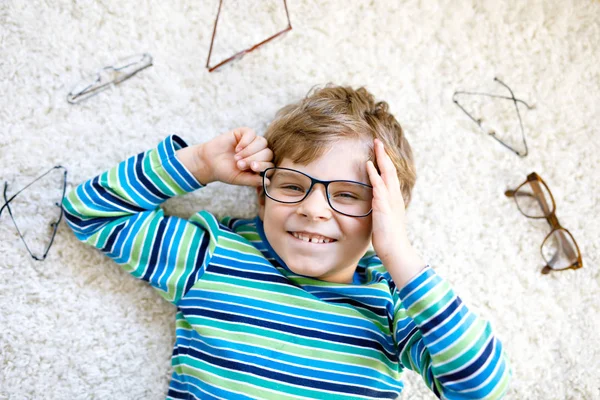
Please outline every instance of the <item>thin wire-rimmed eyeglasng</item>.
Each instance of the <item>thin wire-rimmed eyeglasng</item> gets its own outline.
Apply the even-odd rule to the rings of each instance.
[[[551,231],[542,242],[541,249],[542,256],[546,262],[546,266],[542,269],[541,273],[546,274],[552,271],[557,271],[569,269],[577,269],[583,267],[581,254],[578,245],[570,232],[561,226],[555,214],[555,202],[551,192],[547,185],[537,173],[533,172],[527,176],[527,180],[515,189],[506,191],[504,195],[514,198],[518,208],[522,214],[529,218],[539,219],[545,218],[551,226]]]
[[[5,202],[0,209],[0,217],[5,208],[7,209],[19,236],[23,242],[27,250],[34,260],[43,261],[46,257],[54,241],[60,221],[62,220],[63,214],[63,210],[61,205],[65,195],[67,180],[67,170],[63,167],[59,165],[52,168],[31,182],[9,198],[7,198],[8,181],[4,183],[3,196]],[[62,195],[60,201],[55,204],[60,210],[57,220],[51,223],[52,232],[48,243],[45,247],[42,255],[36,255],[31,251],[16,222],[10,204],[17,196],[38,181],[56,169],[60,169],[64,170],[61,189]]]
[[[341,180],[325,181],[316,179],[302,172],[290,168],[270,167],[259,174],[263,177],[263,189],[266,196],[277,202],[287,204],[298,204],[306,199],[316,184],[322,184],[325,188],[327,201],[330,207],[338,213],[352,217],[367,217],[372,211],[372,186],[364,183],[348,180]]]
[[[138,55],[134,55],[118,61],[113,65],[104,67],[93,76],[83,80],[76,85],[67,96],[67,101],[72,104],[75,104],[91,97],[107,89],[112,85],[116,85],[130,78],[139,72],[151,66],[153,62],[152,56],[147,53]]]
[[[495,77],[494,80],[510,91],[510,96],[505,96],[487,93],[463,91],[456,91],[453,95],[453,101],[472,121],[476,123],[482,132],[489,135],[505,147],[520,157],[524,157],[528,155],[528,150],[522,120],[519,109],[518,102],[524,105],[529,109],[533,109],[535,106],[531,106],[524,101],[515,97],[513,92],[508,85]],[[513,102],[514,104],[518,120],[524,148],[523,152],[518,151],[511,146],[500,139],[494,130],[485,131],[482,126],[483,118],[476,118],[463,107],[458,101],[458,97],[462,95],[476,95],[509,100]]]
[[[215,20],[212,37],[207,60],[206,67],[210,73],[224,65],[253,51],[259,47],[281,35],[287,32],[292,30],[291,23],[287,6],[287,1],[283,0],[285,10],[288,23],[288,26],[283,30],[279,32],[257,44],[247,49],[243,50],[224,60],[220,62],[214,66],[210,66],[210,61],[214,42],[216,34],[218,21],[221,11],[223,0],[219,0],[219,6],[217,16]]]

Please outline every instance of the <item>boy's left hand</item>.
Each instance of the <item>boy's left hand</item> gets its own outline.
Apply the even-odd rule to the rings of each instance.
[[[392,277],[397,286],[401,288],[424,267],[424,263],[411,245],[406,232],[406,224],[405,207],[396,168],[384,148],[383,143],[375,138],[374,143],[376,160],[381,176],[371,161],[367,161],[367,170],[373,190],[372,215],[372,243],[375,251]]]

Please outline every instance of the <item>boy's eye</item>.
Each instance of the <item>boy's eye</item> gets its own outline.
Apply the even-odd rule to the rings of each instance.
[[[335,193],[333,196],[334,198],[352,200],[356,200],[359,198],[356,194],[348,192],[343,192],[341,193]]]
[[[297,185],[289,184],[285,184],[287,185],[282,185],[278,188],[285,190],[302,192],[303,194],[305,191],[306,190],[302,187]]]

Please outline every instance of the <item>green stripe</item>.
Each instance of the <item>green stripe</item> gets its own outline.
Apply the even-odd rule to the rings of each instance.
[[[477,353],[478,353],[482,350],[485,343],[489,338],[491,336],[488,334],[484,334],[479,337],[471,346],[465,353],[448,363],[438,366],[434,366],[436,374],[443,374],[451,372],[459,369],[465,366],[471,361],[475,359]],[[434,356],[434,363],[437,364],[437,360]]]
[[[384,374],[393,375],[397,373],[397,365],[389,361],[381,352],[373,351],[362,351],[366,353],[372,353],[374,357],[363,353],[363,357],[359,357],[359,348],[346,345],[335,345],[314,339],[306,338],[300,338],[295,335],[282,332],[274,332],[263,328],[225,321],[209,319],[195,316],[187,316],[188,321],[199,335],[206,338],[212,338],[231,343],[242,343],[249,346],[264,348],[271,351],[280,352],[304,358],[308,364],[311,358],[326,361],[361,366],[372,369]]]
[[[434,364],[437,366],[445,363],[449,360],[457,356],[467,348],[472,347],[477,337],[483,334],[486,326],[485,322],[478,320],[468,327],[461,337],[460,337],[449,346],[440,352],[434,355]]]
[[[191,222],[195,222],[199,224],[208,231],[210,235],[210,239],[208,247],[208,251],[209,257],[212,257],[215,251],[220,231],[218,224],[212,215],[205,211],[200,211],[192,216],[190,219]]]
[[[348,316],[363,320],[364,316],[356,309],[345,307],[335,303],[324,303],[319,299],[313,296],[299,288],[289,285],[285,285],[268,282],[258,282],[251,280],[244,280],[240,278],[206,272],[202,280],[198,282],[199,287],[205,287],[209,290],[218,290],[223,293],[240,294],[240,287],[244,288],[244,295],[276,304],[281,304],[299,308],[329,312],[336,315]]]
[[[173,298],[179,300],[183,294],[185,288],[185,284],[189,278],[190,274],[194,272],[195,268],[195,262],[198,246],[201,238],[205,232],[194,226],[186,225],[184,229],[181,239],[179,248],[177,250],[177,263],[168,280],[169,291],[173,293]]]
[[[152,170],[162,183],[167,186],[169,191],[172,195],[171,196],[177,195],[181,195],[187,192],[179,186],[173,177],[166,171],[162,165],[162,161],[160,158],[158,150],[154,149],[155,150],[150,151],[148,155],[150,159],[152,167],[151,166]]]
[[[418,325],[429,318],[442,308],[446,306],[454,296],[454,294],[448,285],[441,281],[439,284],[432,288],[421,298],[408,307],[409,316],[410,315]],[[441,293],[445,293],[443,297]]]
[[[259,256],[262,258],[262,253],[252,245],[248,243],[244,243],[237,235],[222,231],[219,239],[219,244],[228,250],[234,250],[246,254],[251,254]]]
[[[486,399],[498,399],[502,397],[504,393],[508,388],[508,386],[510,379],[510,375],[508,365],[506,365],[506,367],[501,379],[501,380],[497,385],[495,389],[487,396],[486,395]]]
[[[175,194],[163,181],[160,176],[156,173],[155,168],[153,168],[151,159],[152,157],[152,152],[159,153],[155,150],[149,150],[143,159],[143,171],[152,182],[154,184],[158,187],[161,192],[170,197],[173,197]]]
[[[297,400],[301,398],[281,392],[273,393],[262,389],[265,387],[270,386],[267,381],[253,377],[249,375],[235,372],[216,367],[211,364],[183,355],[178,357],[181,361],[187,365],[181,365],[178,369],[178,373],[193,376],[205,382],[228,391],[233,390],[255,398],[274,400]],[[281,383],[275,385],[281,387]]]

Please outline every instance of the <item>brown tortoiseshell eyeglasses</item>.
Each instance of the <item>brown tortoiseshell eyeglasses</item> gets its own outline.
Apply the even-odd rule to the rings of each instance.
[[[545,218],[551,226],[551,231],[544,240],[541,246],[541,253],[546,263],[541,272],[546,274],[552,271],[560,271],[570,269],[577,269],[583,266],[580,250],[576,242],[570,232],[561,226],[555,214],[555,201],[547,185],[537,173],[533,172],[527,176],[527,180],[515,189],[506,191],[504,195],[514,198],[518,208],[522,214],[529,218],[539,219]]]

